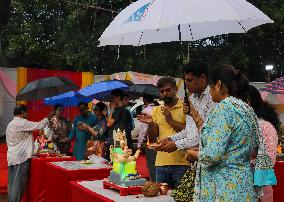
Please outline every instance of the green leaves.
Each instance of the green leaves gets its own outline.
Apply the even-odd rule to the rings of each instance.
[[[284,2],[279,0],[269,1],[261,1],[253,0],[249,1],[273,19],[276,23],[255,28],[244,34],[233,34],[213,37],[196,42],[184,43],[182,47],[176,42],[171,43],[155,44],[139,47],[120,47],[115,46],[97,47],[98,39],[105,29],[116,15],[115,11],[119,11],[129,5],[130,1],[120,0],[31,0],[11,0],[11,7],[9,0],[3,0],[4,5],[0,7],[0,14],[9,18],[0,18],[1,29],[0,36],[2,54],[0,60],[0,66],[21,66],[91,71],[97,74],[109,74],[121,71],[135,71],[154,74],[180,76],[181,60],[178,56],[183,55],[183,62],[197,58],[202,59],[211,65],[222,63],[230,63],[247,72],[251,80],[264,80],[264,68],[267,63],[272,63],[276,67],[275,76],[280,76],[284,63],[283,53],[284,49]]]

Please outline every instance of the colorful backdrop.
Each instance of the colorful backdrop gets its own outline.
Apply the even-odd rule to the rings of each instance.
[[[93,83],[93,74],[89,72],[80,72],[66,71],[56,70],[36,69],[20,67],[19,67],[17,72],[18,84],[18,91],[28,83],[34,81],[38,79],[50,77],[54,76],[58,76],[67,78],[74,82],[77,85],[82,88]],[[18,102],[21,103],[26,103],[29,111],[29,119],[33,121],[38,121],[42,119],[48,115],[52,110],[51,106],[44,105],[43,100],[36,100],[38,101]],[[64,116],[70,119],[71,120],[73,120],[76,115],[78,114],[77,109],[76,107],[69,107],[64,109]]]

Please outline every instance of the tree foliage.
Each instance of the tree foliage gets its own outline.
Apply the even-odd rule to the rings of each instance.
[[[263,80],[265,73],[264,69],[266,64],[272,64],[276,67],[275,76],[282,75],[284,63],[284,42],[283,38],[284,24],[284,2],[280,0],[265,0],[261,1],[255,0],[249,0],[275,21],[275,23],[254,28],[245,34],[233,34],[214,37],[194,42],[184,42],[182,46],[178,43],[168,43],[148,45],[141,47],[120,47],[115,46],[105,47],[97,47],[98,39],[117,13],[128,5],[130,1],[122,0],[28,0],[3,0],[4,4],[0,6],[0,26],[1,30],[0,34],[0,65],[13,67],[20,66],[43,68],[69,69],[85,71],[92,71],[98,74],[107,74],[122,71],[136,71],[155,74],[165,74],[175,76],[180,75],[180,54],[185,61],[196,58],[200,58],[212,65],[219,63],[230,63],[247,72],[251,80]]]

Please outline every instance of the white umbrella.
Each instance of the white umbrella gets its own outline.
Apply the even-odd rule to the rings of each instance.
[[[113,45],[129,45],[138,46],[148,44],[175,41],[193,41],[213,36],[231,33],[242,33],[246,32],[252,28],[267,23],[274,23],[271,19],[253,5],[244,0],[140,0],[131,4],[117,15],[115,19],[111,23],[104,32],[100,38],[100,46]]]

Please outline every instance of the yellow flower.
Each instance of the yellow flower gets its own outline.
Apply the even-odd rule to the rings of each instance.
[[[209,193],[208,189],[204,188],[206,189],[203,189],[201,193],[202,197],[209,197],[210,194]]]
[[[208,138],[208,143],[212,143],[213,139],[211,136]]]
[[[223,128],[224,128],[225,131],[229,131],[230,129],[229,125],[228,124],[224,124]]]
[[[251,201],[250,196],[248,193],[246,197],[246,202],[250,202]]]
[[[226,188],[230,190],[233,190],[237,188],[237,185],[231,182],[229,182],[228,184],[227,182]]]
[[[215,132],[218,136],[220,134],[220,130],[216,130]]]
[[[220,156],[217,156],[215,157],[216,161],[221,161],[223,157],[219,155]]]

